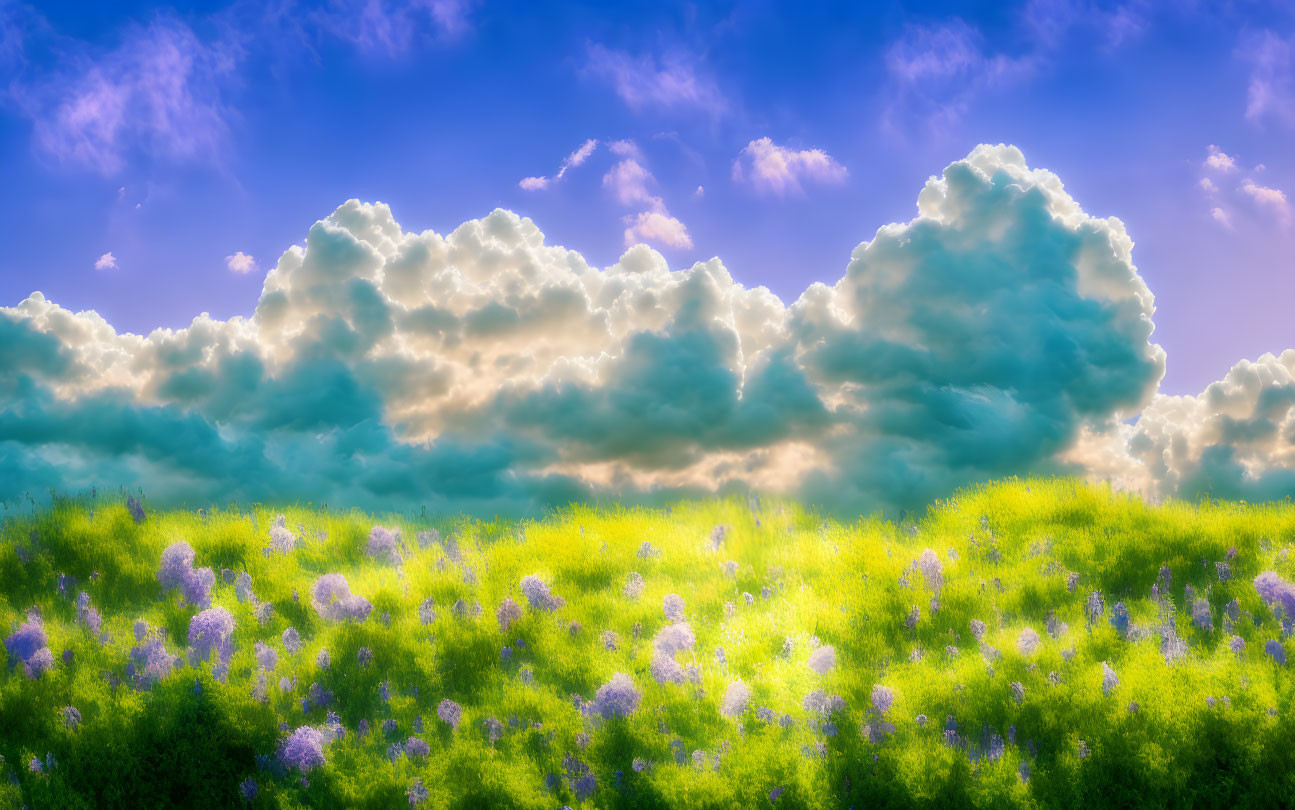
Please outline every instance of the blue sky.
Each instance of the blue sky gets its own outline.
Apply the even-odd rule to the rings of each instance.
[[[979,142],[1016,144],[1033,165],[1057,172],[1090,214],[1122,218],[1137,245],[1133,259],[1157,297],[1156,338],[1170,356],[1162,392],[1195,394],[1237,360],[1295,344],[1288,304],[1295,299],[1295,247],[1289,215],[1236,190],[1247,177],[1262,189],[1295,189],[1294,19],[1288,4],[1029,3],[940,5],[776,3],[677,4],[387,3],[159,5],[7,2],[3,67],[9,92],[0,111],[0,164],[8,189],[2,211],[9,235],[0,264],[0,300],[16,302],[37,288],[71,310],[94,308],[123,330],[180,327],[202,310],[219,317],[250,313],[266,269],[317,220],[348,198],[388,202],[406,228],[447,231],[500,205],[536,220],[550,241],[579,250],[596,265],[612,264],[624,249],[625,213],[601,181],[615,157],[603,147],[545,191],[525,191],[520,179],[556,173],[561,160],[588,139],[635,141],[667,211],[686,227],[692,248],[658,244],[675,267],[718,255],[742,284],[763,284],[790,302],[812,281],[838,278],[853,247],[885,223],[912,218],[914,189]],[[161,123],[58,123],[56,112],[96,74],[123,93],[142,93],[130,61],[167,47],[191,50],[181,62],[155,62],[163,90]],[[801,183],[801,192],[764,192],[732,180],[732,164],[749,142],[762,138],[792,150],[821,149],[848,172],[843,181]],[[1213,198],[1199,187],[1209,144],[1236,158],[1238,169],[1214,180],[1221,192]],[[241,251],[257,260],[253,273],[231,274],[224,258]],[[96,271],[96,259],[109,251],[118,267]],[[80,136],[96,142],[81,154],[69,143]],[[1231,226],[1210,217],[1221,208]],[[1271,56],[1253,56],[1264,41]]]
[[[530,508],[580,498],[658,498],[701,491],[766,489],[852,510],[916,508],[965,484],[1013,474],[1076,473],[1156,498],[1205,494],[1260,499],[1295,495],[1295,211],[1295,11],[1287,4],[1056,0],[971,5],[507,3],[484,0],[338,0],[330,3],[30,4],[0,0],[0,222],[0,494],[132,485],[170,502],[297,499],[380,507],[435,502],[446,508]]]

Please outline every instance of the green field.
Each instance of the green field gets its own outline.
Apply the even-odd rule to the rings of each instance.
[[[1151,506],[1108,489],[1063,479],[1009,481],[959,493],[915,522],[834,522],[792,503],[735,499],[680,503],[667,510],[574,507],[523,523],[324,511],[302,506],[233,506],[204,513],[151,510],[137,523],[121,498],[9,504],[0,549],[0,628],[7,639],[25,624],[42,626],[54,665],[34,678],[16,653],[0,652],[0,806],[89,807],[244,806],[241,785],[255,783],[254,807],[400,807],[426,794],[419,807],[632,807],[1127,806],[1271,807],[1295,805],[1295,684],[1272,652],[1295,653],[1281,620],[1252,582],[1263,571],[1294,581],[1295,505],[1216,502]],[[187,660],[193,607],[158,582],[162,550],[181,539],[195,550],[194,567],[214,570],[210,602],[234,618],[229,659],[179,666],[154,682],[129,669],[137,633]],[[654,639],[673,623],[662,608],[667,594],[679,595],[695,644],[674,654],[679,683],[654,679]],[[373,607],[364,620],[325,619],[311,602],[316,579],[335,572]],[[323,764],[304,773],[278,758],[284,737],[303,726],[324,727]],[[601,716],[595,694],[618,672],[627,675],[642,698],[628,715]],[[367,550],[374,525],[401,532],[400,560],[374,558]],[[564,604],[532,607],[519,583],[535,574]],[[271,527],[281,513],[296,548],[269,553]],[[821,674],[810,667],[811,652],[830,644],[835,664]],[[520,606],[520,617],[503,632],[497,613],[506,598]],[[463,707],[457,729],[437,718],[446,698]],[[278,653],[263,680],[257,641]],[[254,596],[240,600],[235,579],[245,571]],[[626,595],[630,572],[642,575],[642,593]],[[1157,601],[1151,593],[1164,565],[1170,576]],[[301,637],[295,655],[284,644],[289,626]],[[97,637],[85,609],[103,616]]]

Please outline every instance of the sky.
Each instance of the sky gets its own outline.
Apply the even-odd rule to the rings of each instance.
[[[387,459],[422,441],[494,460],[484,498],[698,486],[698,482],[756,484],[790,463],[810,480],[823,452],[878,505],[895,502],[879,470],[928,497],[991,475],[1076,468],[1161,494],[1219,489],[1284,495],[1295,423],[1276,411],[1295,367],[1295,240],[1289,196],[1295,189],[1295,10],[1287,3],[1030,2],[1012,3],[521,3],[462,0],[345,0],[329,3],[0,3],[0,176],[5,180],[0,300],[15,325],[0,374],[16,398],[0,441],[0,482],[73,486],[93,478],[58,454],[95,445],[124,477],[151,480],[177,457],[156,437],[128,443],[62,435],[78,408],[107,395],[125,411],[192,420],[222,454],[303,452],[307,430],[260,401],[245,417],[183,388],[162,345],[182,341],[212,381],[190,382],[214,398],[238,356],[244,372],[293,402],[292,375],[331,369],[355,406],[332,428],[377,422],[368,450]],[[1019,327],[977,327],[978,341],[1008,342],[1002,366],[963,376],[954,349],[921,368],[863,368],[836,355],[949,340],[900,289],[944,303],[973,275],[1061,286],[1041,292],[961,289]],[[600,318],[582,344],[527,353],[494,346],[502,313],[548,340],[578,312]],[[403,317],[435,310],[464,329],[431,348],[416,391],[396,388],[390,377],[421,350]],[[427,259],[419,301],[396,283],[415,243],[479,268],[448,286]],[[728,409],[704,430],[662,417],[700,379]],[[990,460],[1003,440],[981,441],[1033,414],[1038,420],[1018,456]],[[668,462],[623,436],[645,421],[675,439]],[[328,314],[324,302],[351,314],[277,337],[285,311],[313,324]],[[929,193],[1001,215],[999,226],[970,212],[922,205]],[[1116,258],[1109,279],[1086,252],[1099,237]],[[663,403],[630,402],[631,383],[662,385]],[[635,304],[612,280],[630,266],[643,281]],[[478,392],[459,384],[485,357],[495,362]],[[593,415],[578,436],[559,417],[577,404]],[[931,423],[979,431],[972,446],[930,430]],[[32,362],[62,357],[69,377],[40,377]],[[1000,244],[1013,226],[1056,244]],[[719,307],[727,332],[693,319],[702,305]],[[1032,204],[1004,200],[1011,182],[1044,195]],[[1245,422],[1267,438],[1242,448],[1233,422]],[[962,263],[949,267],[922,253],[924,240]],[[1077,277],[1062,281],[1036,261],[1061,262]],[[984,194],[954,184],[969,165]],[[1062,229],[1028,219],[1042,211],[1068,219]],[[195,484],[176,496],[204,498],[218,491]],[[400,464],[451,464],[447,453]],[[699,378],[678,370],[684,348]],[[930,266],[923,279],[885,277]],[[842,431],[857,457],[839,457]]]

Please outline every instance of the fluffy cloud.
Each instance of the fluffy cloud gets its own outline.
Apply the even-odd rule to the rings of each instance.
[[[732,176],[735,182],[749,182],[758,191],[778,195],[803,193],[802,180],[828,184],[843,182],[849,172],[822,149],[796,150],[774,144],[768,136],[749,142],[732,164]]]
[[[174,161],[216,159],[225,145],[228,130],[223,96],[240,52],[230,43],[202,40],[183,22],[162,16],[148,26],[128,28],[117,48],[98,56],[84,49],[60,60],[65,67],[31,84],[15,81],[8,90],[19,109],[33,121],[35,142],[42,151],[61,161],[88,167],[108,176],[119,172],[133,155],[160,156]]]
[[[729,104],[713,79],[703,73],[692,59],[681,53],[674,53],[658,58],[650,54],[637,57],[599,44],[589,46],[586,67],[587,72],[608,83],[627,106],[636,111],[647,109],[695,109],[717,117],[728,110]]]
[[[228,269],[235,273],[246,274],[251,272],[256,269],[256,265],[254,257],[239,251],[234,254],[226,257],[225,259]]]
[[[521,189],[534,191],[546,189],[553,183],[560,180],[570,168],[577,167],[584,163],[594,152],[598,144],[597,139],[588,139],[579,147],[565,158],[561,164],[558,171],[552,178],[546,177],[528,177],[519,182]]]
[[[1279,189],[1259,185],[1247,178],[1238,189],[1248,196],[1257,204],[1272,211],[1283,223],[1289,219],[1290,210],[1285,193]]]
[[[914,508],[969,482],[1013,473],[1088,470],[1161,494],[1218,486],[1259,494],[1289,489],[1295,439],[1290,410],[1295,351],[1239,368],[1190,407],[1154,395],[1165,357],[1151,340],[1154,301],[1131,261],[1131,242],[1119,220],[1089,218],[1050,172],[1030,169],[1013,147],[981,147],[925,184],[913,221],[885,226],[855,250],[844,276],[833,285],[814,284],[789,307],[765,289],[743,287],[717,258],[676,271],[652,248],[635,244],[612,267],[592,268],[578,253],[548,244],[534,223],[501,209],[445,234],[403,231],[386,206],[349,201],[319,223],[270,270],[252,316],[221,321],[201,315],[184,329],[122,334],[94,312],[71,312],[35,293],[0,317],[0,493],[138,484],[158,502],[297,499],[381,508],[515,510],[596,497],[639,499],[749,487],[798,495],[843,510]],[[1136,426],[1124,421],[1147,406]]]
[[[1208,153],[1203,165],[1208,169],[1223,172],[1230,172],[1236,170],[1237,166],[1234,157],[1229,155],[1221,150],[1215,145],[1211,144],[1208,148]]]
[[[612,151],[623,157],[604,175],[603,184],[622,206],[648,208],[644,211],[621,218],[627,227],[624,233],[625,245],[630,246],[641,242],[679,249],[688,249],[694,246],[685,225],[670,214],[662,198],[649,189],[656,184],[655,176],[642,165],[643,154],[632,141],[615,141],[609,145]]]
[[[631,246],[638,243],[660,244],[679,249],[688,249],[693,247],[693,243],[683,223],[666,213],[655,211],[648,211],[622,218],[628,226],[624,234],[626,245]]]
[[[95,262],[93,267],[97,270],[101,270],[116,269],[118,265],[115,257],[112,252],[103,253]]]

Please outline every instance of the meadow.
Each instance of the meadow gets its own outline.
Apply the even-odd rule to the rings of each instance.
[[[911,520],[838,522],[790,502],[739,497],[678,503],[662,509],[575,506],[522,522],[335,511],[306,505],[236,505],[199,511],[155,510],[121,493],[8,504],[0,547],[0,807],[774,807],[1275,807],[1295,805],[1295,689],[1287,663],[1295,614],[1295,504],[1145,502],[1070,479],[1014,479],[963,491]]]

